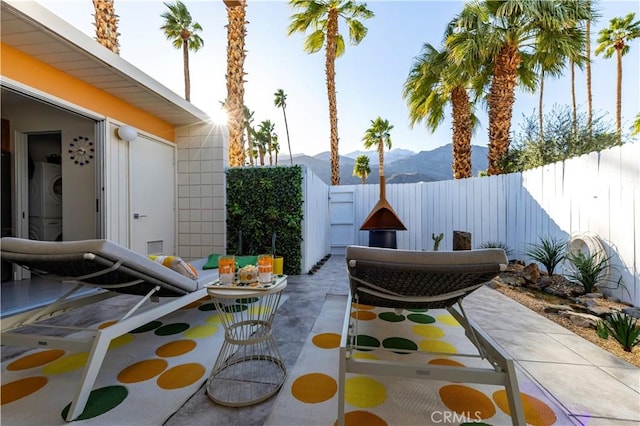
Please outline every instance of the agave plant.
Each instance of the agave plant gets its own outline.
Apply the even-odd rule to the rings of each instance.
[[[631,352],[632,348],[640,343],[640,327],[637,323],[637,320],[629,315],[620,312],[616,312],[605,318],[605,325],[610,335],[614,337],[622,346],[625,351]]]
[[[604,278],[602,275],[607,266],[610,257],[597,260],[595,256],[586,256],[583,252],[569,253],[566,257],[575,269],[567,275],[569,279],[580,283],[583,287],[585,292],[588,293],[592,292]]]
[[[567,242],[554,237],[541,238],[540,243],[532,243],[528,244],[525,253],[528,257],[538,262],[543,265],[550,276],[554,274],[555,268],[564,258]]]
[[[483,249],[490,248],[499,248],[504,250],[507,256],[510,256],[513,252],[510,247],[508,247],[505,243],[498,241],[488,241],[483,243],[478,247]]]

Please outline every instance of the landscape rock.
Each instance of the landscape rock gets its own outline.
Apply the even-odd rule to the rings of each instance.
[[[556,304],[549,304],[544,307],[544,312],[551,313],[558,313],[564,311],[573,311],[572,307],[568,305]]]
[[[547,275],[541,277],[537,283],[537,285],[540,289],[544,289],[554,284],[554,280],[550,277]]]
[[[540,271],[538,265],[534,263],[532,263],[528,265],[522,270],[522,275],[524,279],[528,282],[532,283],[536,283],[540,278]]]
[[[602,298],[603,296],[603,294],[601,293],[585,293],[584,296],[585,297],[593,299]]]
[[[588,313],[595,315],[599,317],[604,317],[612,313],[612,311],[610,308],[603,306],[596,305],[592,306],[587,306],[586,310],[587,310]]]
[[[624,313],[631,316],[632,317],[638,319],[640,319],[640,307],[630,307],[628,308],[623,308],[622,311]]]
[[[584,313],[569,311],[563,311],[559,314],[568,318],[576,325],[580,327],[590,328],[596,328],[596,324],[600,321],[600,318],[594,315]]]

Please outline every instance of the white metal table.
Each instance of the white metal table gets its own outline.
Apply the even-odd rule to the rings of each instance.
[[[249,287],[227,288],[212,286],[208,287],[208,293],[212,298],[225,330],[225,339],[206,385],[206,392],[210,399],[221,405],[239,407],[255,404],[267,399],[279,391],[286,378],[286,368],[272,334],[272,323],[279,304],[282,292],[287,287],[287,276],[277,277],[272,287],[261,289],[253,289]]]

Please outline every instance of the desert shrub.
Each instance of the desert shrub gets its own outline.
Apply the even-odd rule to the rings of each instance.
[[[637,323],[637,320],[629,315],[619,312],[615,312],[607,317],[605,320],[605,325],[610,335],[614,337],[621,345],[626,352],[631,352],[632,348],[640,343],[640,328]]]
[[[528,257],[542,264],[546,269],[548,275],[553,275],[556,267],[564,258],[567,242],[554,237],[542,237],[539,243],[528,243],[525,253]]]
[[[488,241],[484,243],[483,243],[478,247],[481,248],[499,248],[504,250],[507,256],[509,256],[512,254],[512,250],[504,243],[499,241]]]
[[[583,287],[585,292],[588,293],[593,292],[595,288],[597,288],[604,278],[602,275],[607,266],[610,257],[597,260],[596,256],[588,256],[581,252],[567,254],[566,258],[573,266],[574,270],[566,276],[571,280],[580,283]]]

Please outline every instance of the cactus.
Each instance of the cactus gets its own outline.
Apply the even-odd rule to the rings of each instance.
[[[433,251],[438,251],[439,245],[444,236],[444,235],[445,234],[441,233],[436,237],[434,233],[432,233],[432,238],[434,241]]]

